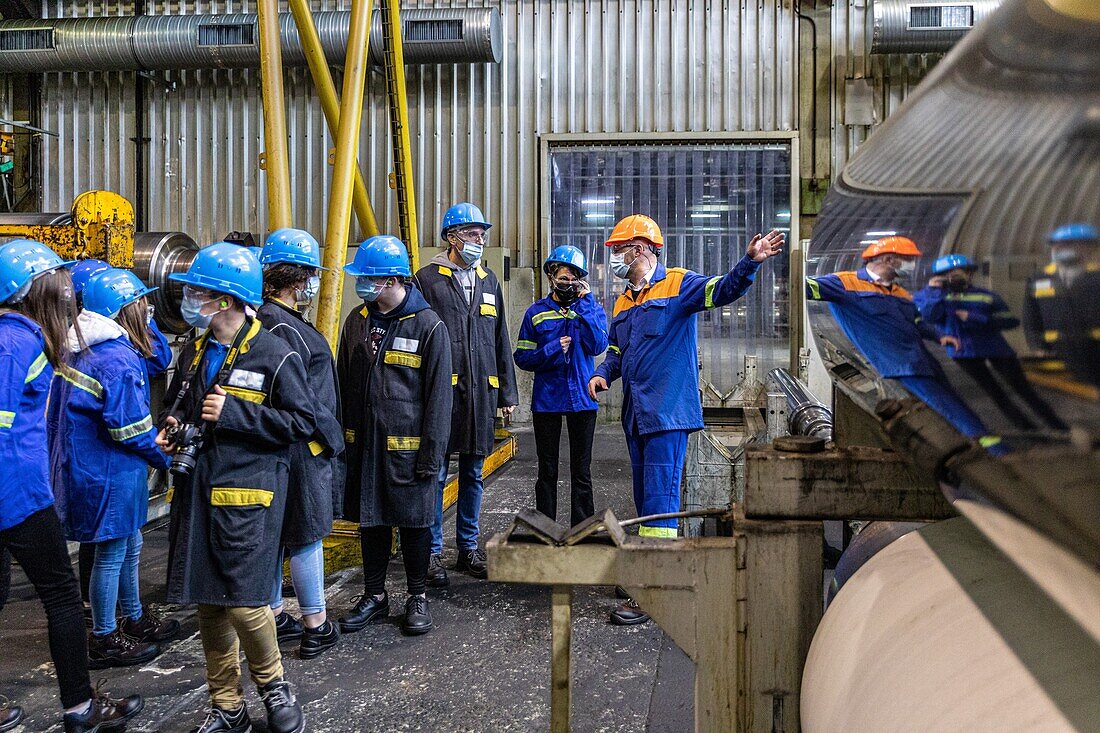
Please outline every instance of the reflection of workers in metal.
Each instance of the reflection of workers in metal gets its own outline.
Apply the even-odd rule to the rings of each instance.
[[[337,360],[347,441],[348,471],[343,516],[359,524],[365,588],[352,610],[340,620],[342,630],[352,634],[389,615],[389,599],[385,585],[394,527],[398,527],[408,592],[402,629],[408,635],[421,635],[434,628],[426,593],[439,472],[445,463],[452,404],[451,344],[448,329],[411,282],[408,252],[399,238],[378,234],[362,244],[344,272],[356,278],[355,291],[365,304],[346,317]]]
[[[902,236],[888,236],[869,245],[861,255],[866,267],[854,272],[841,272],[807,279],[806,295],[808,299],[828,302],[834,317],[844,332],[882,377],[896,380],[909,391],[938,412],[966,436],[980,439],[987,432],[980,420],[951,388],[941,367],[922,342],[923,338],[938,339],[934,329],[922,321],[911,295],[896,282],[898,278],[910,276],[921,254],[914,241]],[[949,335],[938,336],[941,344],[960,348],[959,338]],[[991,446],[996,439],[986,438],[982,444]]]
[[[542,267],[551,285],[551,293],[528,308],[520,328],[514,358],[516,365],[534,373],[532,416],[538,462],[538,478],[535,485],[536,509],[552,519],[556,519],[560,433],[563,416],[567,424],[570,449],[571,497],[570,522],[576,525],[594,513],[590,462],[598,405],[588,393],[587,384],[594,371],[594,358],[606,350],[608,341],[606,315],[591,294],[584,278],[588,276],[587,262],[583,252],[575,246],[563,245],[552,251]]]
[[[680,486],[688,434],[704,427],[698,385],[696,313],[733,302],[748,290],[762,261],[780,253],[785,236],[777,231],[753,237],[745,254],[726,275],[707,277],[685,269],[665,267],[658,259],[665,240],[657,224],[647,216],[636,214],[619,221],[605,245],[612,248],[610,266],[615,275],[629,282],[614,306],[607,356],[588,384],[592,398],[621,376],[623,383],[622,423],[631,457],[634,499],[639,516],[679,512]],[[648,520],[639,527],[642,537],[676,537],[677,519]],[[612,622],[622,625],[641,623],[649,618],[630,600],[612,613]]]
[[[1049,365],[1054,368],[1069,368],[1076,376],[1092,383],[1100,383],[1100,306],[1097,293],[1100,286],[1100,232],[1091,224],[1076,223],[1060,226],[1050,235],[1051,262],[1029,281],[1024,313],[1024,326],[1029,345],[1037,355],[1057,360]]]
[[[994,370],[1027,405],[1051,428],[1065,430],[1067,426],[1029,384],[1014,351],[1001,332],[1015,328],[1020,324],[999,294],[972,285],[972,274],[978,268],[965,255],[951,254],[937,259],[933,266],[933,277],[926,288],[913,295],[922,316],[941,335],[949,335],[958,339],[959,345],[947,344],[947,353],[991,398],[998,407],[1018,428],[1035,429],[1035,423],[1017,407],[990,370]]]

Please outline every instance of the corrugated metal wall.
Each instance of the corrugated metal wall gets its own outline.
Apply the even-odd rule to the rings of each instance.
[[[414,163],[422,244],[432,243],[443,212],[452,201],[467,198],[483,204],[495,223],[494,242],[511,247],[527,265],[537,245],[539,136],[546,133],[645,133],[650,132],[791,130],[794,123],[794,23],[790,5],[782,0],[500,0],[506,51],[500,65],[413,67],[408,75]],[[264,182],[256,161],[263,144],[258,71],[213,71],[155,73],[148,82],[148,229],[183,231],[208,242],[232,229],[265,230]],[[133,198],[136,160],[134,137],[135,74],[129,73],[47,74],[43,88],[43,126],[62,134],[46,142],[42,210],[66,211],[76,193],[89,188],[110,188]],[[306,71],[286,71],[296,224],[321,232],[325,218],[331,144]],[[360,158],[379,217],[390,227],[396,227],[396,201],[386,182],[391,168],[384,86],[378,73],[370,80]],[[252,2],[151,0],[147,13],[254,12]],[[132,3],[45,1],[45,16],[132,14]],[[321,0],[315,9],[344,9],[345,1]],[[411,8],[454,5],[443,0],[407,4]]]

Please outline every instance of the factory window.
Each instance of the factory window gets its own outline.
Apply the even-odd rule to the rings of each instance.
[[[743,255],[748,241],[755,233],[777,228],[789,234],[791,223],[791,158],[789,144],[684,144],[582,146],[569,143],[551,143],[548,156],[550,194],[549,247],[570,243],[584,249],[589,258],[591,289],[609,313],[624,284],[609,273],[605,240],[618,219],[633,213],[646,213],[660,224],[666,243],[660,260],[668,267],[682,267],[707,275],[725,274]],[[702,385],[709,403],[720,404],[738,385],[746,354],[756,355],[759,377],[772,368],[789,366],[788,280],[789,262],[786,250],[759,270],[755,285],[739,301],[701,313],[698,322]]]
[[[0,51],[21,51],[55,49],[54,29],[21,29],[0,31]]]
[[[463,38],[463,20],[446,19],[448,20],[428,20],[406,21],[404,25],[404,39],[405,43],[412,42],[459,41]]]
[[[974,10],[972,5],[935,5],[919,6],[910,6],[909,30],[949,30],[968,29],[973,26],[973,16]]]
[[[198,30],[198,43],[199,47],[224,46],[250,46],[255,45],[254,35],[255,31],[255,25],[251,23],[245,24],[219,24],[199,25]]]

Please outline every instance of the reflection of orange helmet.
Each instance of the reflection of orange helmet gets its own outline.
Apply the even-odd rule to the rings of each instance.
[[[889,236],[878,240],[867,247],[861,255],[864,260],[870,259],[880,255],[889,253],[907,256],[915,256],[919,257],[921,253],[917,246],[911,239],[900,236]]]
[[[646,240],[656,247],[661,248],[664,244],[663,236],[659,227],[654,220],[647,216],[640,214],[633,214],[619,221],[612,233],[605,243],[607,247],[629,242],[635,239],[642,239]]]

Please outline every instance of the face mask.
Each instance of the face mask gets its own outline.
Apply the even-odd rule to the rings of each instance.
[[[483,251],[483,245],[479,243],[467,242],[463,242],[460,251],[461,256],[468,266],[472,266],[482,257]]]
[[[147,326],[151,325],[154,318],[155,309],[153,305],[148,305],[146,311],[147,309],[146,318],[146,322]]]
[[[1072,265],[1077,263],[1079,259],[1079,255],[1077,251],[1073,249],[1059,249],[1052,252],[1051,258],[1054,263],[1065,265]]]
[[[907,260],[894,267],[896,273],[901,276],[908,277],[915,271],[916,262],[912,260]]]
[[[185,295],[182,299],[180,309],[183,318],[191,327],[201,330],[208,329],[214,314],[203,314],[201,311],[205,306],[218,300],[217,298],[204,301]]]
[[[614,275],[619,278],[626,279],[629,274],[630,266],[624,262],[625,253],[612,253],[609,262],[610,267]]]
[[[577,296],[577,285],[573,284],[563,285],[559,284],[555,284],[553,289],[558,301],[566,306],[576,300]]]
[[[366,302],[375,302],[385,288],[385,284],[378,284],[366,278],[357,279],[355,288],[357,296]]]
[[[320,276],[315,276],[308,277],[305,287],[301,289],[295,289],[296,299],[299,304],[307,305],[313,302],[319,292],[320,286]]]

